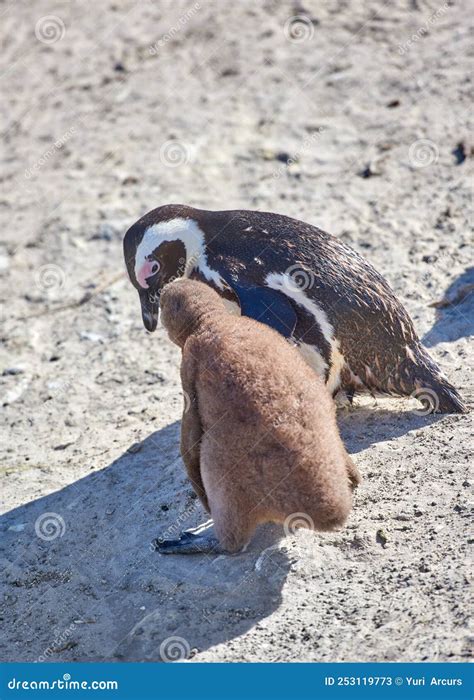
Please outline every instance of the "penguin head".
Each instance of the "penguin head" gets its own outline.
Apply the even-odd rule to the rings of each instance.
[[[196,224],[192,219],[183,217],[183,208],[178,205],[168,205],[151,211],[130,227],[123,240],[125,262],[130,280],[139,295],[144,326],[149,331],[155,331],[159,315],[159,303],[161,291],[167,283],[184,275],[189,264],[186,237],[191,224]]]
[[[219,313],[226,313],[224,305],[221,298],[215,290],[200,281],[185,279],[179,279],[168,284],[164,287],[160,296],[160,305],[163,325],[167,330],[170,340],[182,348],[188,338],[202,322],[204,316],[214,316]]]

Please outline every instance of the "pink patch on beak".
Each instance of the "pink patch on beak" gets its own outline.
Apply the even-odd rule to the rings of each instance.
[[[138,282],[141,287],[145,289],[149,287],[148,283],[145,280],[153,275],[152,269],[155,265],[156,268],[156,261],[146,261],[142,266],[138,272],[136,276]]]

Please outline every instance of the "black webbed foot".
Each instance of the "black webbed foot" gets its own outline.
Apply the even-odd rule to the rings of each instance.
[[[163,554],[191,554],[208,553],[221,554],[223,551],[217,538],[211,530],[196,534],[190,531],[185,531],[180,535],[178,539],[157,539],[153,541],[154,550]]]

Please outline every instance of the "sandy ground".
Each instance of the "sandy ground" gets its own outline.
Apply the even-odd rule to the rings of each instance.
[[[161,329],[149,336],[142,327],[137,296],[123,275],[121,239],[128,226],[147,210],[164,203],[180,202],[208,209],[256,208],[281,212],[320,225],[358,249],[385,275],[407,307],[436,359],[470,403],[468,341],[473,319],[473,294],[436,314],[430,304],[472,282],[468,178],[473,152],[468,122],[469,2],[329,0],[325,2],[137,2],[121,1],[59,3],[49,1],[2,3],[2,114],[5,136],[1,173],[0,295],[2,322],[0,357],[3,438],[1,451],[2,537],[2,660],[150,660],[189,658],[195,661],[376,661],[465,660],[468,653],[468,518],[470,416],[419,416],[412,401],[363,399],[339,413],[341,433],[364,478],[347,529],[322,536],[304,530],[286,538],[278,528],[262,529],[247,553],[233,557],[161,557],[148,549],[153,537],[199,523],[204,518],[184,474],[178,451],[181,399],[178,372],[179,355]]]

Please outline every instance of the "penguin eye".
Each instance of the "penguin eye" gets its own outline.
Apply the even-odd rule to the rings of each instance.
[[[151,269],[151,273],[154,274],[160,269],[160,264],[156,261],[155,261],[152,266]]]

